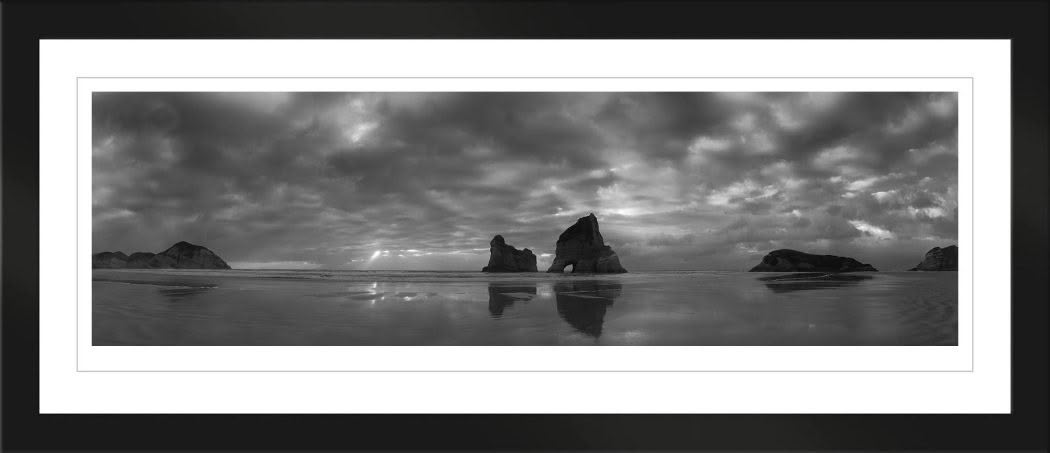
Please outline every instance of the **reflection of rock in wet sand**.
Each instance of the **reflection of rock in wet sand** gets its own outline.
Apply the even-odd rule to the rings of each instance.
[[[771,290],[777,293],[805,290],[836,288],[858,285],[862,281],[874,278],[869,275],[834,273],[793,273],[759,278]]]
[[[537,293],[537,289],[535,284],[519,283],[513,283],[509,285],[498,285],[494,283],[490,283],[488,288],[489,296],[489,311],[491,316],[496,317],[501,317],[505,309],[511,306],[517,301],[531,300]]]
[[[203,286],[205,287],[184,287],[162,288],[158,289],[159,293],[167,299],[171,301],[178,301],[195,297],[196,295],[203,294],[212,290],[214,287]]]
[[[556,298],[556,304],[559,315],[578,331],[597,338],[601,335],[605,315],[607,307],[613,304],[613,300],[621,295],[622,286],[619,282],[599,281],[574,281],[568,282],[556,283],[553,288]]]

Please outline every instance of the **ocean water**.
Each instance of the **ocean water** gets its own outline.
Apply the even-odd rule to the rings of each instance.
[[[93,345],[692,345],[956,345],[958,341],[957,272],[890,272],[843,274],[838,276],[732,272],[646,272],[610,275],[546,274],[485,274],[480,272],[123,270],[93,270],[92,331]]]

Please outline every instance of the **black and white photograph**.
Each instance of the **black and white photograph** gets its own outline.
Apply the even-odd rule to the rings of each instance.
[[[96,346],[958,346],[959,255],[969,253],[959,241],[959,113],[954,92],[95,92],[91,96],[91,338]]]
[[[1047,311],[1047,2],[476,2],[37,2],[3,0],[0,210],[3,218],[0,335],[3,376],[0,451],[30,451],[662,450],[859,451],[1046,450]]]

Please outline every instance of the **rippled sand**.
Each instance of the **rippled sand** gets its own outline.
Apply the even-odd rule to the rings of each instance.
[[[93,286],[93,345],[957,345],[957,272],[887,272],[837,275],[710,272],[633,273],[612,275],[504,274],[425,272],[95,270]]]

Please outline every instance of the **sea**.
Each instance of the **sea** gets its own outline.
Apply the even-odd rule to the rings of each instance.
[[[141,345],[195,346],[290,345],[367,346],[385,345],[528,346],[662,345],[690,346],[717,345],[926,346],[958,344],[958,272],[883,272],[844,274],[797,274],[695,271],[635,272],[624,274],[584,274],[299,270],[136,270],[95,269],[92,286],[92,344],[98,346]]]

